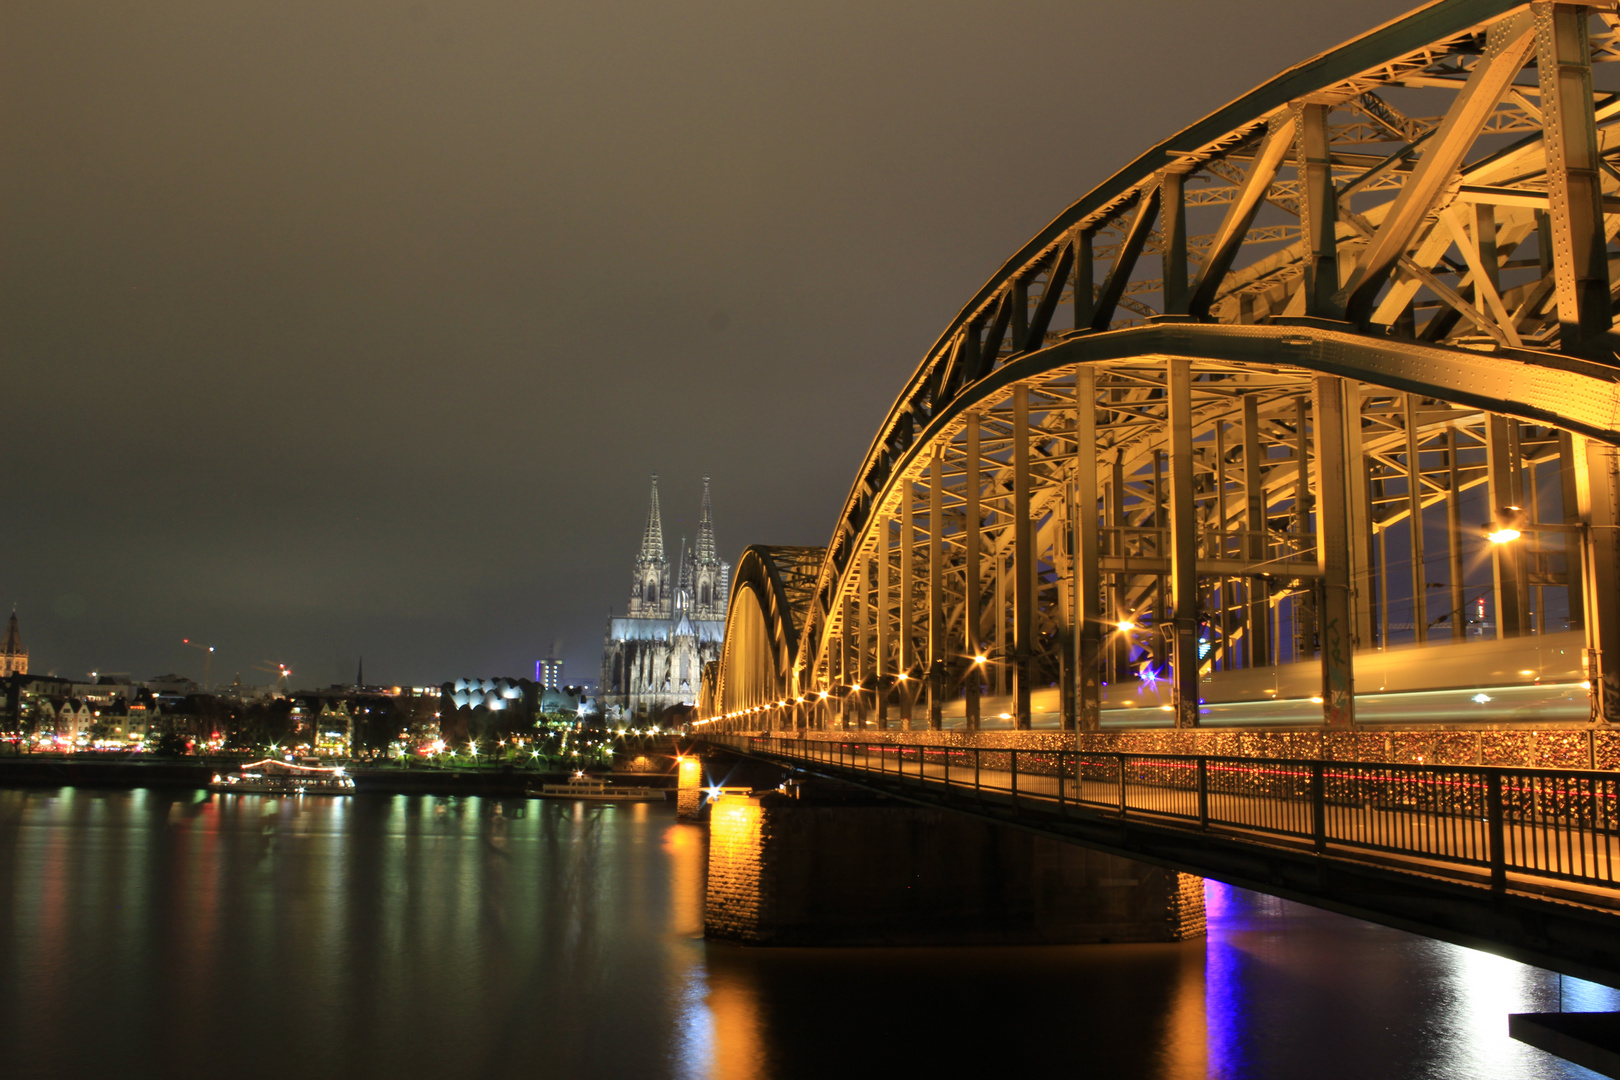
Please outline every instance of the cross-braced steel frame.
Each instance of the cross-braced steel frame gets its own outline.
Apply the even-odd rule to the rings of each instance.
[[[1063,726],[1095,730],[1108,687],[1167,679],[1176,725],[1197,725],[1201,684],[1213,675],[1307,660],[1318,665],[1324,723],[1353,726],[1357,651],[1567,631],[1579,634],[1594,720],[1620,723],[1620,370],[1612,331],[1620,224],[1620,98],[1594,72],[1619,87],[1620,15],[1580,4],[1441,0],[1292,69],[1153,148],[1072,206],[1014,255],[959,313],[910,378],[871,444],[826,550],[792,549],[800,587],[792,604],[766,587],[733,591],[725,656],[703,702],[707,720],[726,729],[937,726],[951,702],[971,730],[992,698],[1019,728],[1030,724],[1032,687],[1058,687]]]

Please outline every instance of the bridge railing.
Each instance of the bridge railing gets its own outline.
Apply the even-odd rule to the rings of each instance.
[[[1590,771],[990,748],[714,734],[707,741],[775,759],[953,790],[1024,813],[1058,815],[1100,812],[1308,845],[1316,850],[1353,849],[1418,860],[1438,870],[1447,865],[1487,871],[1493,887],[1504,888],[1508,875],[1620,888],[1620,775]]]

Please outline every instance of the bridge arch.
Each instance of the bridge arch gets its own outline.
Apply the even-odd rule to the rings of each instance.
[[[802,726],[899,722],[941,724],[942,704],[958,697],[969,728],[988,694],[1017,727],[1030,724],[1032,690],[1054,684],[1064,726],[1095,726],[1103,684],[1168,676],[1175,723],[1198,724],[1201,678],[1319,659],[1324,720],[1353,724],[1355,651],[1469,636],[1464,609],[1494,638],[1574,633],[1595,717],[1620,722],[1619,396],[1613,334],[1620,206],[1620,97],[1592,91],[1592,65],[1620,59],[1620,19],[1569,5],[1440,0],[1295,67],[1152,148],[1061,214],[996,271],[925,354],[869,446],[815,576],[790,670],[773,683],[809,700],[783,721]],[[1479,527],[1499,518],[1522,527],[1522,542],[1485,546]]]
[[[784,712],[787,699],[795,695],[792,673],[813,585],[824,556],[822,548],[752,545],[745,549],[735,568],[726,619],[724,643],[714,691],[714,713],[738,717]]]

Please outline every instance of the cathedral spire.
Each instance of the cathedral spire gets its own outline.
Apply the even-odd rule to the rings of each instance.
[[[692,566],[686,547],[686,538],[682,535],[675,603],[676,608],[683,609],[690,605],[693,582]]]
[[[662,562],[664,558],[663,538],[658,489],[658,476],[655,472],[652,477],[651,502],[640,554],[642,560],[650,562]]]
[[[706,474],[703,478],[703,489],[700,518],[695,554],[696,562],[701,565],[714,565],[717,561],[712,516],[712,508],[710,490],[710,477]]]
[[[648,517],[639,552],[636,559],[628,615],[632,618],[667,618],[670,608],[668,563],[665,555],[658,489],[658,477],[656,473],[652,477],[652,488]]]

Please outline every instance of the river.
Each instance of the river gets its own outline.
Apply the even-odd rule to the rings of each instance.
[[[164,790],[0,789],[0,1072],[9,1077],[232,1078],[802,1078],[1019,1074],[1160,1078],[1432,1077],[1513,1080],[1596,1076],[1507,1038],[1509,1012],[1620,1008],[1620,993],[1487,955],[1211,883],[1209,938],[1184,944],[1029,948],[754,950],[701,940],[705,834],[661,806],[587,806],[497,799],[388,796],[295,799]]]

